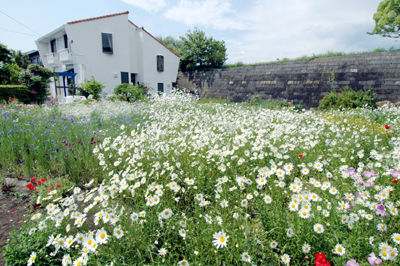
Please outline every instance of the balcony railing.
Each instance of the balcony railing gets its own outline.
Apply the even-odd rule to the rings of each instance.
[[[54,53],[50,53],[46,55],[45,56],[45,61],[48,62],[46,63],[51,65],[56,64],[57,60],[57,58],[55,54]]]
[[[72,55],[69,49],[63,49],[59,51],[58,52],[59,60],[64,63],[64,62],[68,62],[72,61]]]

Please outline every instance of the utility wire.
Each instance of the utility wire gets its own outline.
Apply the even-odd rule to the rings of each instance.
[[[9,32],[21,34],[31,36],[36,36],[36,34],[33,34],[21,32],[11,30],[3,28],[0,27],[0,30]]]
[[[38,36],[39,36],[41,35],[23,23],[19,21],[12,17],[0,10],[0,14],[1,13],[13,20],[19,24],[23,26],[29,30],[33,32]]]

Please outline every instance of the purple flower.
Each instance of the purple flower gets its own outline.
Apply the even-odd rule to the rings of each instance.
[[[392,169],[394,170],[390,170],[390,172],[392,176],[392,177],[396,178],[399,177],[400,173],[400,171],[396,170],[398,169]]]
[[[388,216],[388,213],[385,212],[385,206],[381,204],[377,206],[376,211],[376,215],[382,216],[383,217]]]
[[[382,260],[377,257],[376,257],[375,253],[371,253],[370,255],[369,253],[368,262],[369,262],[371,266],[379,265],[382,264]]]
[[[347,261],[346,266],[360,266],[360,264],[355,261],[357,260],[354,259],[350,259],[352,260]]]
[[[356,174],[356,172],[355,168],[349,167],[351,168],[346,169],[346,173],[350,174],[350,176],[354,176],[352,175]]]

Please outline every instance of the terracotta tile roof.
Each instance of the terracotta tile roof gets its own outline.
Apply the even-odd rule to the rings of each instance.
[[[155,37],[142,27],[140,28],[151,37],[162,45],[170,51],[175,55],[178,57],[181,57],[173,51],[165,45],[165,44]]]
[[[121,15],[129,14],[129,11],[127,11],[125,12],[113,14],[102,16],[91,18],[79,20],[69,22],[66,24],[73,24],[95,20],[107,18]]]
[[[73,21],[66,23],[69,24],[73,24],[95,20],[107,18],[122,15],[129,14],[129,10],[125,12],[119,13],[102,16],[91,18]],[[128,22],[130,23],[138,29],[140,28],[141,29],[151,37],[155,40],[161,44],[175,55],[178,57],[180,56],[176,54],[176,53],[169,48],[162,42],[155,37],[142,27],[141,28],[139,27],[131,21],[129,19]]]

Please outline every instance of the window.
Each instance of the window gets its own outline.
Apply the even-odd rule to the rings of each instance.
[[[51,53],[55,53],[57,51],[56,48],[56,40],[54,39],[50,41],[51,51]]]
[[[131,75],[131,83],[134,84],[136,83],[136,74],[134,73],[129,74]]]
[[[127,72],[121,72],[121,83],[129,83],[129,73]]]
[[[112,35],[113,34],[107,33],[101,33],[102,39],[102,49],[104,53],[113,53]]]
[[[159,72],[163,72],[164,70],[164,56],[160,55],[157,55],[157,71]]]
[[[66,34],[63,36],[64,40],[64,48],[68,48],[68,38]]]
[[[164,91],[164,84],[162,83],[158,83],[158,94],[162,94]]]

